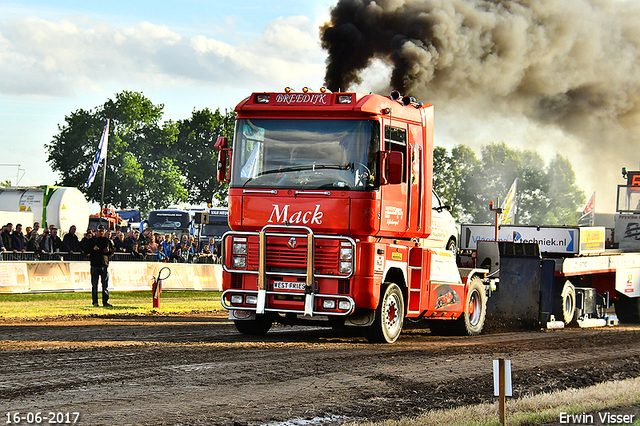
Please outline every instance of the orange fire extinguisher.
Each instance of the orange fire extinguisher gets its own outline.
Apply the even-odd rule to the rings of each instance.
[[[162,281],[168,279],[171,274],[171,271],[169,267],[163,267],[158,271],[158,276],[153,278],[152,289],[153,304],[153,308],[159,308],[159,302],[160,294],[162,290]]]

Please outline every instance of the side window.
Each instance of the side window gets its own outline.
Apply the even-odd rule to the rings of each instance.
[[[441,207],[441,203],[438,197],[435,193],[436,192],[432,192],[432,209],[440,209]]]
[[[385,126],[385,134],[384,139],[385,145],[385,149],[389,151],[394,151],[401,152],[405,160],[405,164],[403,168],[403,176],[402,181],[407,182],[406,162],[407,154],[407,133],[406,129],[398,128],[389,126]]]

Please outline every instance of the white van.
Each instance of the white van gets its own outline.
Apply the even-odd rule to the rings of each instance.
[[[443,248],[451,251],[455,253],[457,252],[458,229],[454,219],[450,213],[451,206],[443,204],[435,192],[432,192],[432,222],[431,233],[429,237],[421,240],[422,245],[431,248]]]

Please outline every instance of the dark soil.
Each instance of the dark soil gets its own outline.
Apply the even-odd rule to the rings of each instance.
[[[307,327],[275,327],[262,339],[240,335],[224,316],[201,313],[190,316],[100,317],[29,321],[0,321],[0,405],[4,422],[8,413],[80,412],[78,424],[95,425],[255,425],[272,423],[305,424],[335,424],[357,420],[384,420],[418,415],[428,410],[496,401],[493,392],[492,360],[502,358],[512,360],[514,396],[589,386],[597,383],[640,376],[640,326],[620,326],[610,328],[507,332],[492,327],[491,333],[475,337],[440,337],[431,335],[428,329],[405,330],[395,345],[368,344],[357,330],[336,330]]]

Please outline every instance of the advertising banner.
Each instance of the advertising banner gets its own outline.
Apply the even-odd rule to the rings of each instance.
[[[71,277],[71,281],[73,289],[77,292],[86,291],[91,291],[91,285],[90,264],[87,262],[69,262],[69,270]]]
[[[29,289],[31,292],[48,291],[73,291],[73,285],[72,285],[68,262],[27,262],[28,267]]]
[[[109,268],[109,289],[116,291],[142,291],[151,289],[153,278],[157,276],[161,268],[168,267],[171,271],[171,276],[162,283],[163,290],[189,290],[222,291],[222,267],[218,264],[191,264],[144,262],[111,262]],[[91,291],[91,278],[89,262],[0,262],[0,294],[15,293],[44,292],[76,292]]]
[[[499,226],[498,233],[498,241],[503,241],[539,244],[541,252],[546,253],[575,254],[582,254],[604,251],[605,235],[604,227],[591,227],[587,228],[571,227],[517,226],[506,226]],[[493,241],[495,237],[495,227],[491,225],[476,225],[462,224],[461,229],[460,249],[477,250],[477,241]],[[585,239],[584,244],[581,243],[581,236]]]
[[[614,217],[615,221],[615,230],[614,232],[615,240],[618,244],[618,248],[622,250],[636,249],[636,250],[640,248],[640,214],[619,214]]]
[[[0,292],[5,293],[23,293],[29,291],[27,264],[26,263],[0,262]]]
[[[163,282],[162,288],[170,290],[191,290],[222,291],[222,270],[221,265],[201,264],[177,264],[149,263],[149,277],[157,277],[160,269],[164,267],[169,267],[171,271],[170,277]]]
[[[149,290],[151,287],[151,277],[148,272],[148,263],[144,262],[110,262],[109,270],[110,278],[110,285],[109,287],[116,291],[134,291]]]

